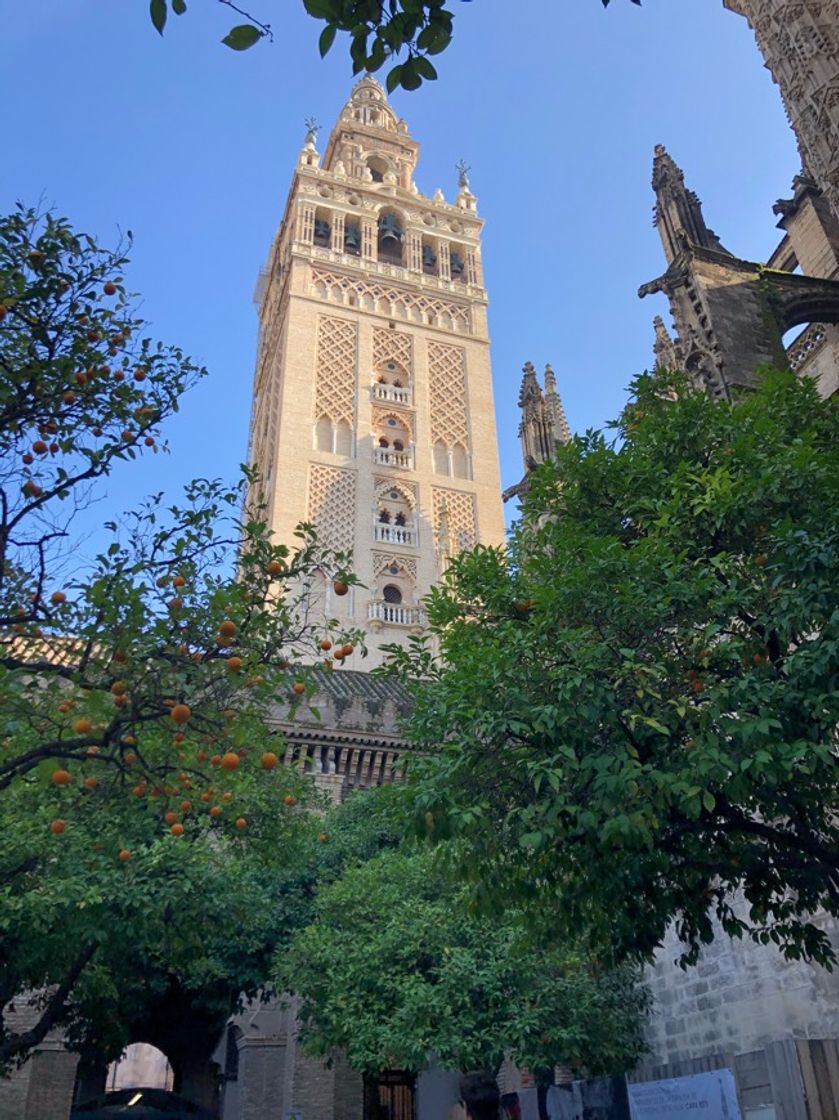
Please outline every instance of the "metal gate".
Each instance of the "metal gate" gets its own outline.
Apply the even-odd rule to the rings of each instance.
[[[365,1078],[364,1095],[364,1120],[415,1120],[415,1097],[416,1075],[405,1071],[387,1070],[381,1072],[378,1076]]]

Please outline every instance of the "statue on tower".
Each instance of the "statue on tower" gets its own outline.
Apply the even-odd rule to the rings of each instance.
[[[461,190],[469,190],[469,180],[468,176],[471,168],[462,157],[456,164],[455,167],[458,173],[458,185]]]
[[[322,127],[312,115],[304,120],[304,122],[307,132],[304,143],[307,147],[310,145],[314,147],[316,143],[318,133]]]

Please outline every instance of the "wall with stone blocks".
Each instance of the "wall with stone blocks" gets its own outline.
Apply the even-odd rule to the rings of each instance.
[[[647,978],[656,1003],[649,1033],[650,1060],[664,1064],[722,1052],[742,1054],[763,1048],[766,1044],[784,1038],[839,1038],[839,974],[804,962],[786,961],[774,945],[760,946],[749,940],[734,940],[718,929],[714,942],[703,949],[698,964],[683,971],[675,962],[683,947],[671,930]],[[835,944],[839,945],[839,932],[835,923],[824,921]]]

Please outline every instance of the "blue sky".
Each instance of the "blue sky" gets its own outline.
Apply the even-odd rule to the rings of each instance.
[[[598,0],[452,0],[456,13],[455,43],[439,60],[440,81],[391,99],[421,145],[417,183],[425,194],[440,186],[450,200],[456,191],[455,161],[464,156],[486,225],[484,249],[502,472],[505,485],[520,477],[516,401],[522,363],[554,364],[572,429],[600,426],[619,411],[629,379],[650,363],[653,314],[667,314],[663,296],[638,301],[636,287],[664,271],[660,243],[651,223],[650,175],[653,146],[663,141],[704,203],[706,218],[732,252],[765,260],[778,239],[770,204],[787,193],[799,161],[777,94],[744,20],[723,9],[721,0],[615,0],[605,12]],[[348,55],[339,39],[325,62],[316,53],[319,24],[304,14],[301,0],[251,0],[250,8],[273,23],[277,40],[239,55],[218,44],[231,22],[231,11],[210,0],[194,0],[162,39],[151,28],[146,0],[29,0],[5,12],[0,47],[0,92],[5,109],[0,166],[0,206],[43,200],[106,243],[131,228],[136,238],[129,278],[158,337],[178,344],[209,367],[210,377],[187,398],[168,432],[174,454],[119,470],[110,483],[109,507],[127,508],[148,491],[175,487],[192,476],[233,476],[245,454],[256,327],[251,293],[279,218],[308,115],[315,115],[328,132],[352,85]]]

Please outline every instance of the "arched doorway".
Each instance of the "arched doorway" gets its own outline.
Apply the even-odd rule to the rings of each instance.
[[[172,1090],[174,1085],[174,1077],[171,1065],[165,1054],[156,1047],[148,1043],[138,1042],[128,1046],[118,1061],[112,1063],[108,1068],[106,1087],[108,1091],[118,1089],[138,1087]]]

